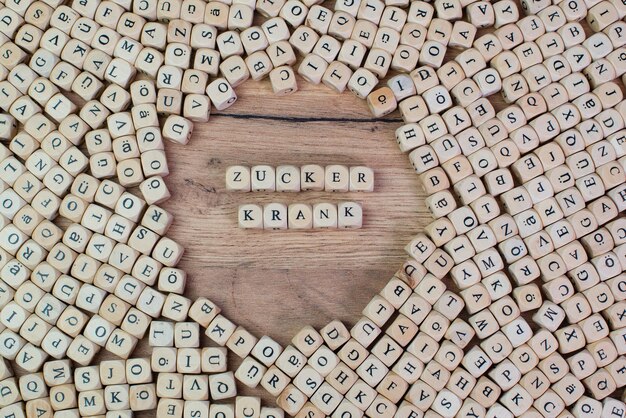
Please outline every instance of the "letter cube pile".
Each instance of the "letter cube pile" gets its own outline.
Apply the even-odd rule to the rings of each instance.
[[[43,417],[130,417],[137,413],[176,418],[378,417],[382,418],[489,417],[602,418],[626,416],[626,173],[626,4],[618,0],[433,0],[336,0],[332,5],[311,0],[3,0],[0,9],[0,418]],[[398,110],[404,122],[396,131],[396,141],[418,174],[433,221],[406,246],[409,258],[350,326],[336,319],[319,330],[306,326],[284,347],[268,336],[257,337],[227,318],[210,299],[185,297],[186,273],[178,267],[184,247],[167,236],[174,217],[159,205],[170,198],[165,142],[188,144],[195,123],[207,122],[212,108],[221,112],[237,102],[236,88],[246,81],[268,79],[276,95],[297,92],[297,77],[362,99],[377,118]],[[232,166],[225,175],[230,191],[372,191],[374,173],[364,166]],[[359,227],[363,219],[360,203],[250,206],[239,210],[241,226],[265,229]],[[259,386],[275,400],[275,408],[241,392]],[[152,350],[149,358],[132,357],[139,340],[147,338]],[[235,369],[229,370],[228,355],[240,357]]]

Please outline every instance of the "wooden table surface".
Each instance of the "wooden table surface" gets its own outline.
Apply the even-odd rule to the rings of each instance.
[[[312,86],[299,79],[300,91],[290,96],[278,97],[273,95],[269,81],[247,82],[238,88],[239,101],[227,111],[211,115],[209,123],[196,123],[192,139],[187,146],[166,144],[170,173],[167,182],[173,196],[164,206],[175,214],[175,221],[168,235],[185,246],[185,254],[179,266],[188,273],[187,296],[193,298],[204,296],[214,301],[222,308],[225,315],[257,336],[269,335],[285,346],[301,327],[309,325],[319,328],[336,318],[352,326],[369,299],[382,288],[407,257],[403,247],[431,220],[423,202],[424,194],[406,155],[401,153],[395,141],[394,131],[402,122],[397,112],[383,119],[373,119],[364,101],[347,92],[340,95],[324,86]],[[365,165],[375,170],[375,191],[371,193],[235,193],[226,191],[224,176],[226,167],[237,164],[302,165],[307,163],[326,164]],[[363,203],[365,225],[359,230],[291,231],[252,231],[237,228],[237,207],[242,203],[343,201],[353,200]]]

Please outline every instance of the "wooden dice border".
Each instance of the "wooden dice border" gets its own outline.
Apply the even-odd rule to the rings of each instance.
[[[0,135],[9,145],[0,147],[1,221],[0,343],[12,342],[0,365],[1,413],[10,417],[39,412],[96,415],[117,409],[116,416],[132,416],[133,411],[194,411],[207,416],[302,416],[432,416],[519,415],[581,416],[593,408],[602,417],[624,409],[624,400],[610,397],[624,385],[624,236],[623,232],[626,106],[618,80],[624,76],[624,6],[613,1],[522,2],[523,19],[514,2],[383,2],[366,0],[357,5],[338,1],[333,10],[310,1],[217,3],[170,0],[128,12],[131,3],[87,1],[65,5],[52,0],[25,5],[9,0],[0,9],[0,90],[3,95]],[[186,274],[177,267],[184,248],[166,236],[173,217],[157,205],[170,197],[164,178],[169,172],[163,151],[164,139],[183,144],[190,140],[194,122],[207,122],[212,106],[221,111],[237,101],[235,88],[245,80],[269,77],[277,95],[297,91],[296,71],[306,80],[365,99],[375,117],[399,110],[406,123],[396,132],[399,146],[409,157],[423,183],[434,221],[405,248],[411,257],[371,302],[351,329],[337,320],[318,331],[306,326],[285,349],[267,336],[257,338],[225,317],[210,300],[184,298]],[[237,395],[235,379],[252,388],[260,385],[277,398],[279,409],[262,407],[258,398]],[[153,359],[131,359],[136,342],[147,335],[154,348]],[[245,360],[235,373],[227,371],[225,346]],[[508,106],[496,112],[487,97],[500,90]],[[122,359],[89,366],[103,349]],[[453,61],[443,63],[446,48],[463,48]],[[87,102],[80,110],[65,95],[70,91]],[[460,291],[457,295],[440,280],[449,274]],[[64,231],[51,222],[58,215],[71,221]],[[73,368],[100,378],[72,379]],[[200,331],[219,347],[200,347]],[[268,19],[260,26],[251,26],[256,11]],[[492,26],[497,30],[476,39],[477,29]],[[391,70],[401,72],[383,85],[376,85]],[[16,378],[7,360],[27,372]],[[580,20],[585,19],[593,34],[587,37]],[[142,198],[125,190],[138,185]],[[295,72],[296,53],[304,57]],[[87,154],[76,148],[85,140]],[[471,316],[458,317],[465,307]]]

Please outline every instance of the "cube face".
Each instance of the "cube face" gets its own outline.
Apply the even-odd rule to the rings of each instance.
[[[228,167],[225,174],[226,184],[226,189],[229,190],[236,191],[247,192],[251,191],[251,172],[249,167],[238,165]]]
[[[350,174],[348,166],[338,165],[330,165],[325,168],[325,191],[343,192],[347,192],[349,190],[350,180]]]
[[[313,227],[313,211],[311,205],[299,203],[295,204],[289,205],[288,212],[288,225],[290,229],[309,229]]]
[[[252,191],[276,191],[276,173],[274,167],[266,165],[259,165],[251,167],[251,185]]]
[[[318,203],[313,206],[313,228],[337,228],[338,217],[337,208],[335,205],[328,203]]]
[[[359,203],[351,202],[346,202],[338,204],[338,228],[361,228],[363,220],[363,212],[362,207]]]
[[[239,227],[247,229],[263,229],[264,221],[263,209],[261,206],[253,204],[247,204],[239,206],[238,215]]]
[[[288,214],[287,205],[280,203],[271,203],[264,206],[263,211],[263,225],[264,229],[287,229],[288,223]]]
[[[297,81],[293,70],[288,64],[274,68],[269,74],[271,83],[274,94],[284,96],[291,94],[297,91],[298,89]],[[276,64],[281,62],[274,60]],[[270,59],[274,58],[271,55]]]
[[[304,191],[319,191],[324,190],[325,184],[325,170],[323,166],[309,164],[301,166],[301,189]]]
[[[355,191],[372,192],[374,189],[374,173],[372,169],[368,167],[362,166],[357,166],[353,167],[350,167],[350,172],[349,191]]]
[[[300,170],[298,167],[290,165],[285,165],[276,167],[276,191],[281,192],[297,192],[301,190]]]

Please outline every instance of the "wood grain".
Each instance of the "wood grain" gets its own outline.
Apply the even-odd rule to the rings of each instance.
[[[394,131],[402,122],[396,112],[385,119],[372,119],[365,102],[348,93],[340,95],[323,86],[311,86],[301,81],[301,91],[287,97],[274,97],[268,81],[246,83],[238,89],[239,101],[227,111],[213,115],[207,124],[196,124],[193,138],[187,146],[166,145],[171,175],[166,180],[174,196],[164,206],[176,215],[169,235],[187,248],[180,267],[186,270],[189,276],[186,297],[205,296],[216,302],[228,317],[257,335],[269,335],[286,346],[297,330],[308,324],[320,328],[335,318],[352,325],[370,298],[379,291],[407,257],[403,248],[430,220],[416,174],[396,145]],[[224,172],[230,164],[328,164],[367,165],[375,170],[375,193],[234,193],[225,191]],[[362,230],[322,231],[254,231],[238,229],[236,207],[245,202],[337,202],[343,200],[357,200],[364,206],[364,226]],[[251,391],[263,396],[265,403],[274,401],[261,391]],[[135,354],[148,355],[150,350],[144,346]]]
[[[382,120],[372,119],[363,101],[347,93],[340,95],[323,86],[312,86],[301,82],[302,91],[287,97],[273,97],[268,82],[247,82],[238,91],[240,100],[224,114],[213,114],[209,123],[196,125],[191,143],[186,147],[171,145],[167,150],[171,173],[167,181],[174,195],[165,206],[177,216],[169,234],[185,246],[186,250],[181,266],[189,273],[188,296],[207,296],[223,308],[227,316],[256,334],[269,334],[285,345],[300,327],[309,324],[320,327],[336,317],[349,322],[355,319],[369,298],[384,285],[405,258],[403,246],[429,221],[416,175],[395,143],[394,131],[402,122],[396,114]],[[301,165],[306,163],[360,165],[372,166],[376,176],[374,193],[234,193],[225,191],[224,172],[228,166],[236,164],[288,164]],[[355,200],[363,203],[365,216],[363,229],[355,231],[250,231],[237,228],[237,208],[239,204],[251,202],[337,202],[342,200]]]

